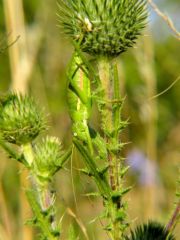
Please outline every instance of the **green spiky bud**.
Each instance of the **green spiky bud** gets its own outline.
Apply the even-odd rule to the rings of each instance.
[[[59,142],[58,138],[54,137],[47,137],[42,140],[42,142],[37,144],[34,149],[35,155],[34,161],[33,164],[33,169],[34,173],[39,181],[39,182],[43,184],[49,181],[50,181],[53,176],[62,166],[62,159],[64,155],[62,149],[61,143]]]
[[[4,140],[10,143],[19,145],[23,145],[34,140],[38,136],[40,132],[46,128],[45,117],[43,113],[36,104],[32,98],[28,96],[24,96],[12,93],[0,100],[0,128],[1,134]]]
[[[145,27],[146,23],[147,14],[146,7],[146,0],[76,0],[78,1],[71,0],[59,0],[59,15],[60,24],[63,28],[64,32],[68,35],[75,41],[80,43],[81,50],[85,52],[89,53],[93,55],[99,55],[116,56],[125,51],[130,47],[132,47],[141,31]]]
[[[130,237],[126,238],[128,240],[167,240],[165,239],[171,240],[175,240],[174,236],[167,231],[166,231],[164,226],[159,223],[155,222],[150,222],[147,224],[145,224],[141,226],[139,226],[132,232]]]

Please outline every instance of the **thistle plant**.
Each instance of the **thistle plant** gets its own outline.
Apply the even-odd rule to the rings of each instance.
[[[26,189],[26,193],[30,204],[34,213],[34,218],[28,221],[31,225],[35,225],[41,229],[41,239],[55,240],[59,238],[61,231],[59,224],[57,224],[55,215],[56,211],[55,202],[55,195],[50,190],[50,185],[55,173],[63,167],[63,165],[68,159],[71,153],[71,148],[65,152],[63,150],[61,144],[57,138],[48,136],[40,142],[35,141],[36,137],[47,128],[47,123],[45,115],[40,109],[31,97],[19,95],[15,93],[11,93],[6,96],[0,98],[0,144],[8,154],[12,158],[22,163],[29,171],[29,176],[31,187],[31,189]],[[18,147],[14,147],[15,144]]]
[[[76,48],[68,72],[69,87],[68,91],[70,115],[72,120],[73,142],[82,155],[87,168],[85,172],[95,180],[100,194],[103,200],[105,210],[103,216],[107,221],[106,229],[113,240],[125,239],[125,231],[128,224],[126,216],[126,208],[127,204],[123,201],[123,197],[132,187],[125,188],[123,182],[123,178],[129,168],[124,166],[124,161],[121,155],[121,151],[125,143],[121,143],[120,136],[121,132],[128,123],[121,119],[121,112],[123,100],[120,94],[120,81],[119,81],[116,57],[134,45],[137,38],[146,24],[147,13],[146,8],[146,1],[142,0],[137,1],[123,0],[118,1],[116,0],[86,0],[88,1],[59,0],[59,14],[60,27],[71,40]],[[91,103],[96,100],[101,117],[101,134],[93,129],[89,124]],[[93,69],[88,60],[83,54],[84,51],[94,57],[98,66],[96,70]]]
[[[68,87],[67,91],[69,114],[72,121],[73,144],[81,154],[85,167],[80,171],[93,179],[97,187],[97,192],[88,194],[101,196],[104,208],[103,213],[98,217],[103,219],[105,223],[104,228],[110,240],[151,240],[155,239],[164,240],[175,240],[170,230],[154,222],[142,225],[128,234],[127,228],[131,229],[130,222],[127,218],[127,203],[123,197],[131,190],[131,186],[125,188],[124,179],[129,167],[125,166],[122,150],[126,143],[121,141],[121,133],[129,122],[122,119],[121,113],[124,100],[120,93],[121,84],[118,73],[117,57],[134,45],[146,24],[147,20],[146,0],[59,0],[59,20],[61,29],[71,40],[75,49],[70,63],[67,70]],[[26,190],[27,197],[34,213],[34,217],[27,222],[33,225],[39,227],[41,231],[41,240],[54,240],[61,239],[61,227],[56,218],[55,194],[51,190],[51,182],[54,176],[64,165],[71,155],[71,147],[64,152],[61,142],[55,137],[47,136],[40,141],[36,139],[47,127],[46,117],[31,97],[11,93],[4,97],[0,98],[0,144],[10,157],[22,163],[28,169],[31,188]],[[101,123],[99,131],[90,124],[92,105],[97,103]],[[77,239],[73,226],[69,232],[68,240]],[[93,58],[96,68],[91,63],[90,58]]]

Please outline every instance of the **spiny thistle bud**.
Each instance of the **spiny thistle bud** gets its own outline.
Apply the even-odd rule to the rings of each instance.
[[[64,32],[68,35],[75,41],[80,43],[81,50],[85,52],[89,53],[93,55],[99,55],[116,56],[125,51],[130,47],[132,47],[141,31],[145,27],[146,23],[147,14],[146,7],[146,0],[76,0],[78,1],[70,0],[59,0],[59,15],[60,24],[63,28]]]
[[[2,136],[5,141],[19,145],[22,145],[32,141],[38,136],[41,131],[45,129],[45,118],[42,112],[38,107],[35,102],[32,98],[28,96],[24,96],[13,93],[7,96],[3,99],[0,100],[0,129]]]
[[[51,180],[52,176],[61,168],[61,165],[63,153],[62,149],[61,144],[58,139],[59,138],[53,137],[46,137],[42,142],[36,145],[35,146],[34,153],[35,151],[35,156],[33,164],[33,169],[34,173],[37,177],[37,178],[42,184],[47,182]]]
[[[131,237],[129,238],[125,238],[128,240],[163,240],[167,239],[170,240],[175,240],[174,236],[172,234],[165,230],[165,227],[160,224],[156,222],[150,222],[147,224],[145,224],[141,226],[139,226],[133,231],[135,232],[131,232]]]

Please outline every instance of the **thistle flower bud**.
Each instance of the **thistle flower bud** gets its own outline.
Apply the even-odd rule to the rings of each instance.
[[[37,177],[37,178],[42,184],[47,182],[50,181],[53,176],[61,167],[61,165],[63,153],[62,149],[61,144],[58,139],[59,138],[53,137],[46,137],[42,142],[36,145],[35,146],[34,153],[35,151],[35,156],[33,164],[33,169],[34,173]]]
[[[64,32],[71,37],[73,41],[80,42],[80,46],[82,51],[86,52],[93,55],[97,55],[116,56],[125,51],[130,47],[132,47],[141,31],[145,27],[146,23],[147,14],[146,9],[146,0],[79,0],[75,1],[71,0],[59,0],[59,15],[60,24],[63,28]]]
[[[12,93],[3,99],[0,100],[0,129],[2,136],[5,141],[19,145],[22,145],[32,141],[38,136],[41,131],[45,129],[45,118],[42,112],[38,107],[35,102],[32,98],[28,96],[24,96]]]
[[[164,239],[175,240],[174,236],[170,233],[171,232],[166,231],[165,227],[159,223],[155,222],[150,222],[141,226],[137,226],[137,228],[132,232],[131,230],[131,236],[125,239],[130,240],[147,240]]]

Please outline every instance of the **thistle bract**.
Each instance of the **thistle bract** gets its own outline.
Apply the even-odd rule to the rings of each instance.
[[[53,176],[61,167],[61,158],[63,155],[61,144],[59,141],[56,137],[46,137],[42,142],[36,145],[35,146],[35,156],[33,164],[33,168],[34,173],[41,184],[48,182],[49,181],[50,181]]]
[[[4,98],[0,100],[0,129],[2,137],[5,141],[19,145],[25,144],[35,139],[41,131],[45,129],[45,118],[43,114],[38,107],[35,102],[31,97],[27,96],[18,95],[13,93]]]
[[[163,240],[167,240],[165,239],[171,240],[175,240],[175,239],[172,234],[165,230],[165,227],[158,223],[154,222],[150,222],[147,224],[145,224],[141,226],[139,226],[134,230],[136,231],[131,232],[131,237],[129,238],[125,238],[128,240]]]
[[[76,0],[78,1],[70,0],[59,0],[59,18],[61,26],[63,26],[64,32],[68,35],[75,41],[80,43],[81,50],[88,53],[95,55],[99,55],[116,56],[125,51],[130,47],[132,47],[141,31],[145,27],[146,23],[147,14],[146,9],[146,0]]]

